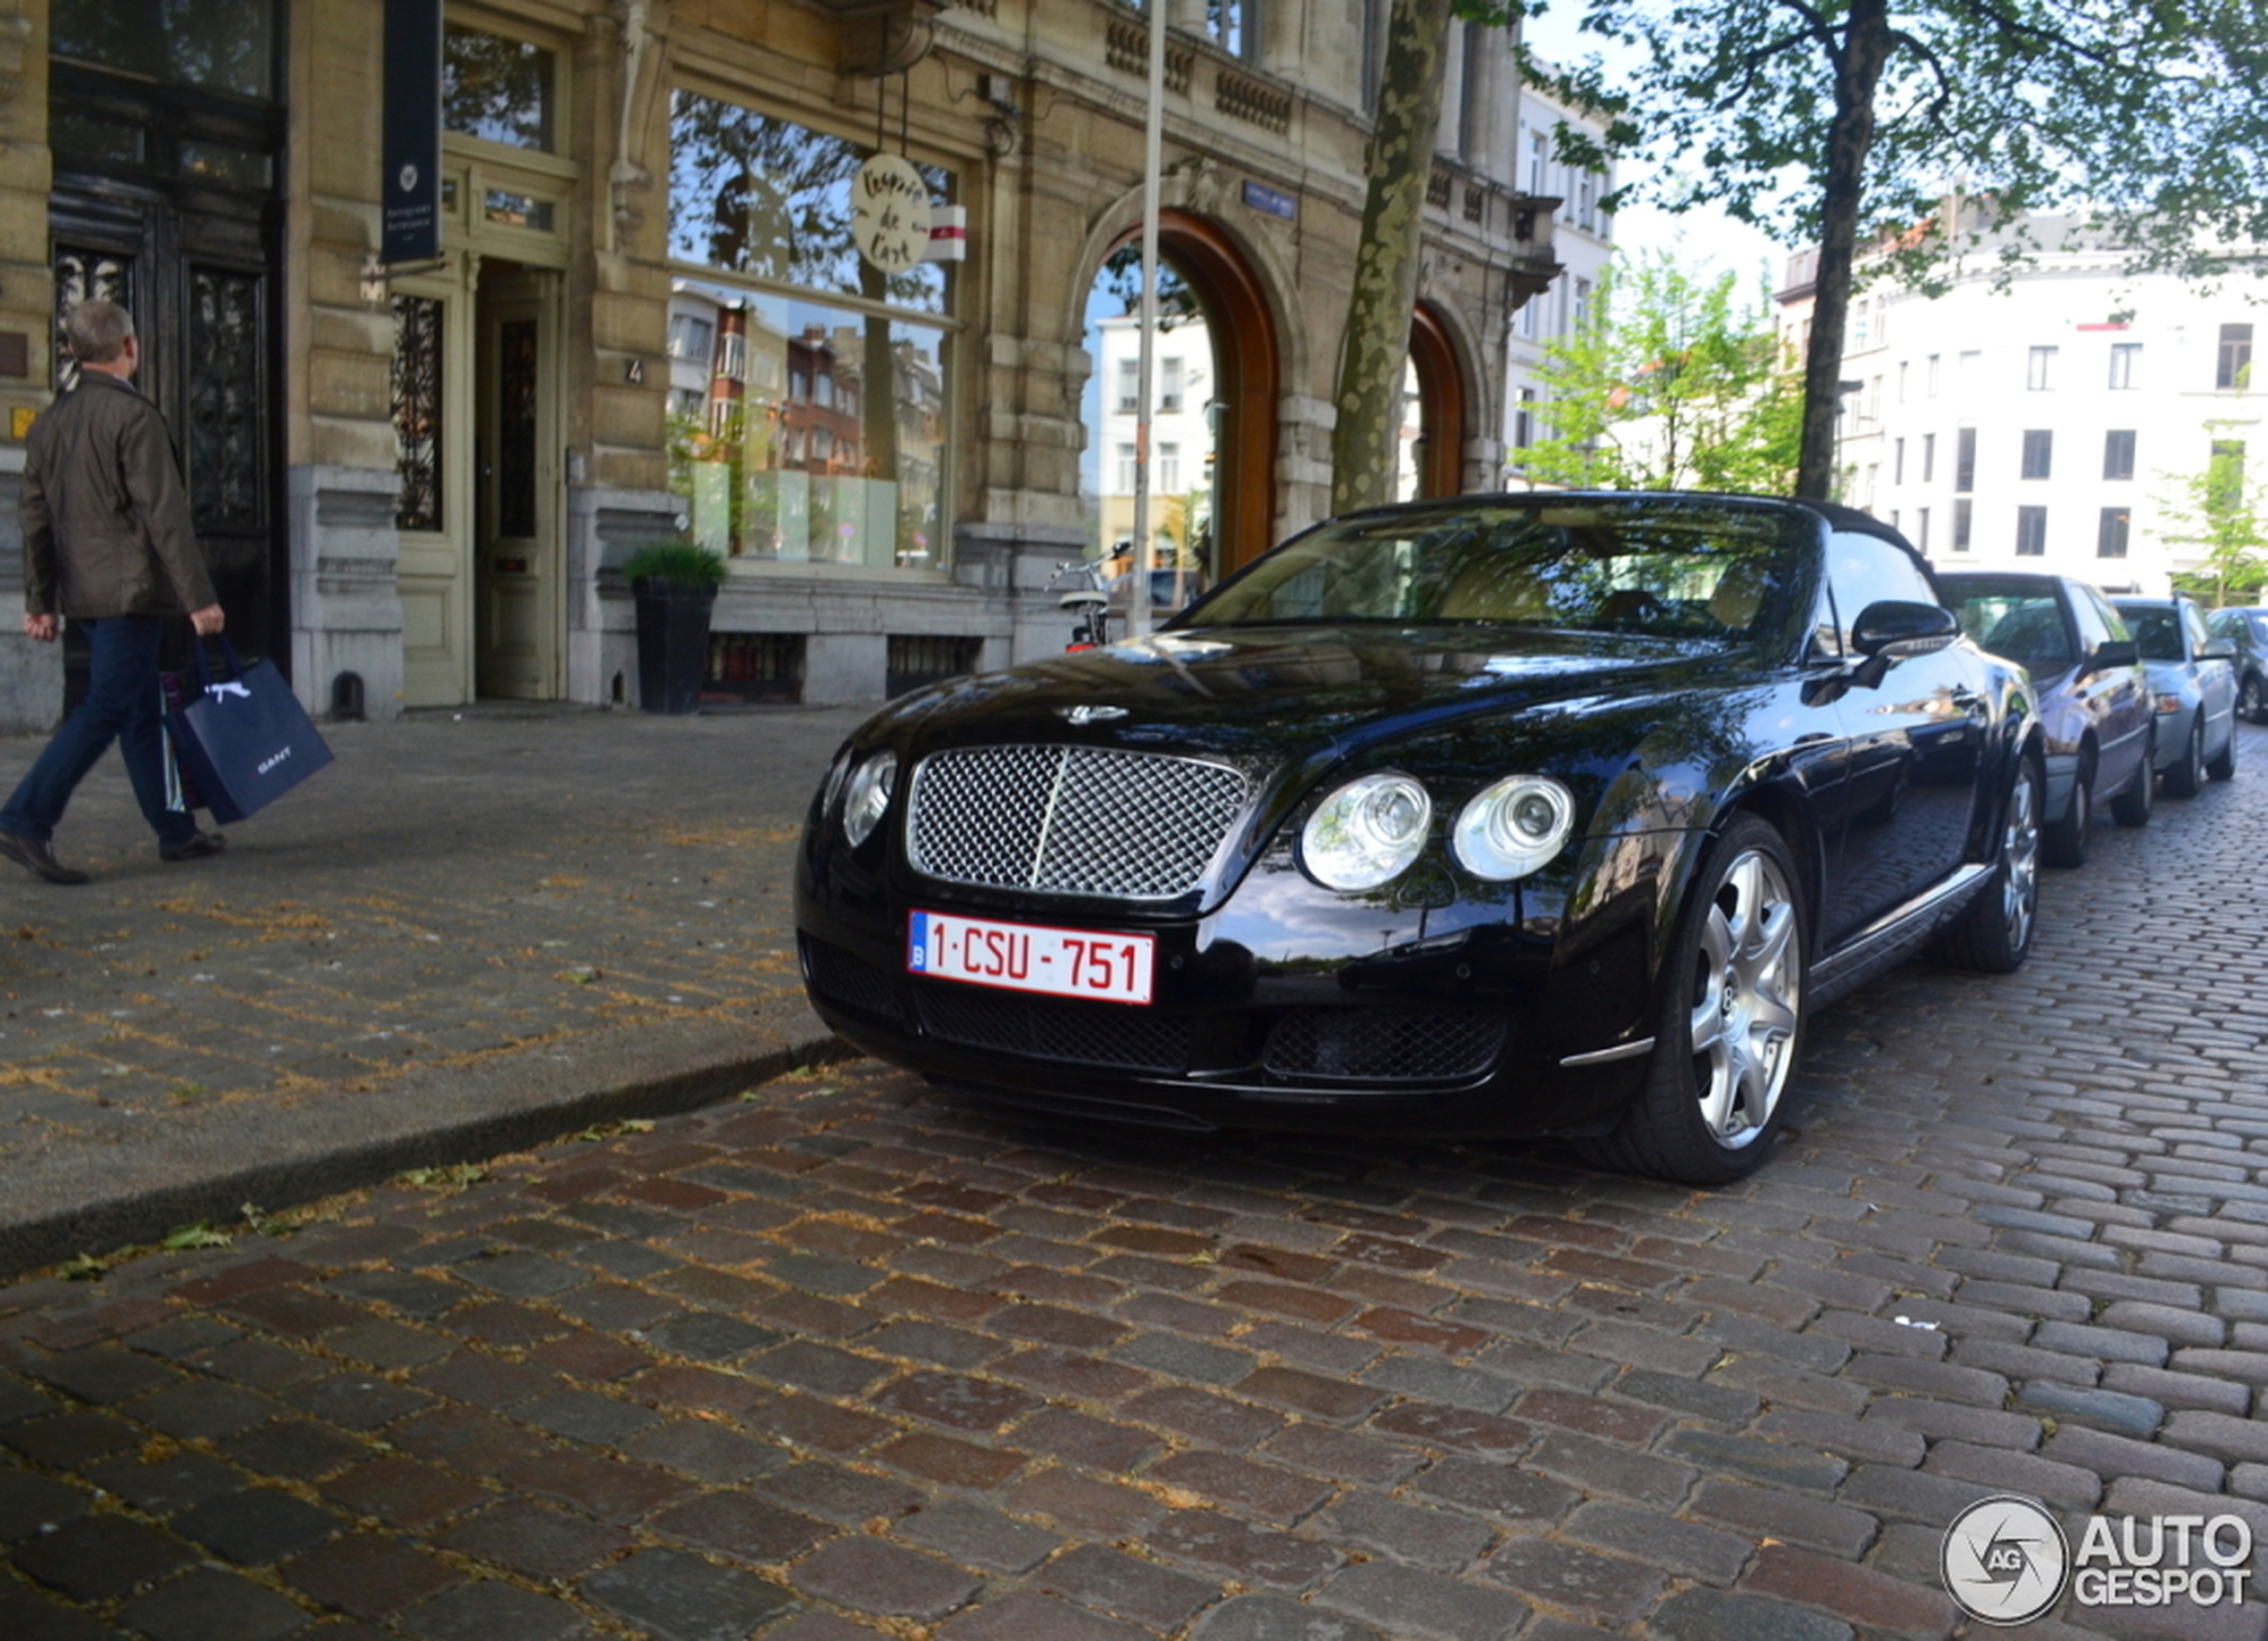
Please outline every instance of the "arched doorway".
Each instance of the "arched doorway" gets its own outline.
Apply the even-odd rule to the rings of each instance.
[[[1204,314],[1212,344],[1215,400],[1221,407],[1214,420],[1211,576],[1226,575],[1274,545],[1276,422],[1280,368],[1279,344],[1274,317],[1255,272],[1228,235],[1216,223],[1184,210],[1171,207],[1160,212],[1159,255],[1180,273]],[[1139,228],[1130,228],[1108,247],[1112,254],[1139,240]]]
[[[1403,433],[1411,451],[1401,476],[1399,500],[1457,495],[1463,487],[1463,455],[1469,434],[1469,399],[1452,337],[1437,312],[1422,303],[1413,312],[1410,337],[1408,374],[1410,404]]]

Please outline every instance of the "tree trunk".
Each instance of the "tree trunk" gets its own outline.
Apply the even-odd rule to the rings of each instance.
[[[1451,0],[1394,0],[1367,173],[1367,196],[1334,404],[1332,511],[1337,514],[1393,499],[1405,373],[1415,299],[1425,196],[1432,169],[1447,57]]]
[[[1854,0],[1840,50],[1834,55],[1836,113],[1830,125],[1822,200],[1822,232],[1815,276],[1812,326],[1804,372],[1805,403],[1796,494],[1805,499],[1833,500],[1836,487],[1842,363],[1864,174],[1875,129],[1874,96],[1890,46],[1888,0]]]

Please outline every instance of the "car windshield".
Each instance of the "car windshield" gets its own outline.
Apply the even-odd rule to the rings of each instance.
[[[1347,519],[1288,542],[1193,608],[1184,626],[1316,623],[1503,624],[1550,630],[1615,632],[1728,646],[1782,623],[1797,579],[1802,515],[1761,507],[1651,498],[1634,500],[1512,503],[1465,501]]]
[[[2179,662],[2185,660],[2179,614],[2173,608],[2146,604],[2131,604],[2121,602],[2115,606],[2125,619],[2144,661]]]
[[[2054,591],[2042,588],[1972,588],[1957,586],[1950,593],[1964,633],[1984,650],[2018,662],[2033,671],[2054,671],[2074,665],[2078,659],[2075,643]]]

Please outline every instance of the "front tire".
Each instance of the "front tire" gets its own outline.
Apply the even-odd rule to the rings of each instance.
[[[2167,796],[2183,799],[2193,798],[2201,788],[2205,776],[2205,763],[2203,746],[2204,729],[2201,711],[2189,735],[2180,761],[2165,771],[2164,779]]]
[[[2042,856],[2047,864],[2059,868],[2078,868],[2086,864],[2092,832],[2091,769],[2077,775],[2065,814],[2042,830]]]
[[[1795,861],[1777,832],[1758,819],[1739,815],[1714,842],[1699,870],[1662,973],[1655,1044],[1642,1090],[1608,1136],[1580,1142],[1586,1156],[1604,1165],[1696,1185],[1720,1185],[1743,1178],[1762,1165],[1782,1120],[1784,1093],[1800,1049],[1805,976],[1805,916]]]
[[[1987,973],[2013,973],[2027,958],[2036,930],[2041,833],[2038,818],[2044,801],[2044,780],[2036,763],[2022,759],[2005,805],[1998,862],[1991,880],[1936,943],[1933,954],[1949,966]]]

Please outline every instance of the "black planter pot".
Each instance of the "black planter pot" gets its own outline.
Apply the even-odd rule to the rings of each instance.
[[[716,594],[713,589],[646,579],[635,582],[640,707],[644,712],[680,715],[696,712],[707,671],[711,614]]]

